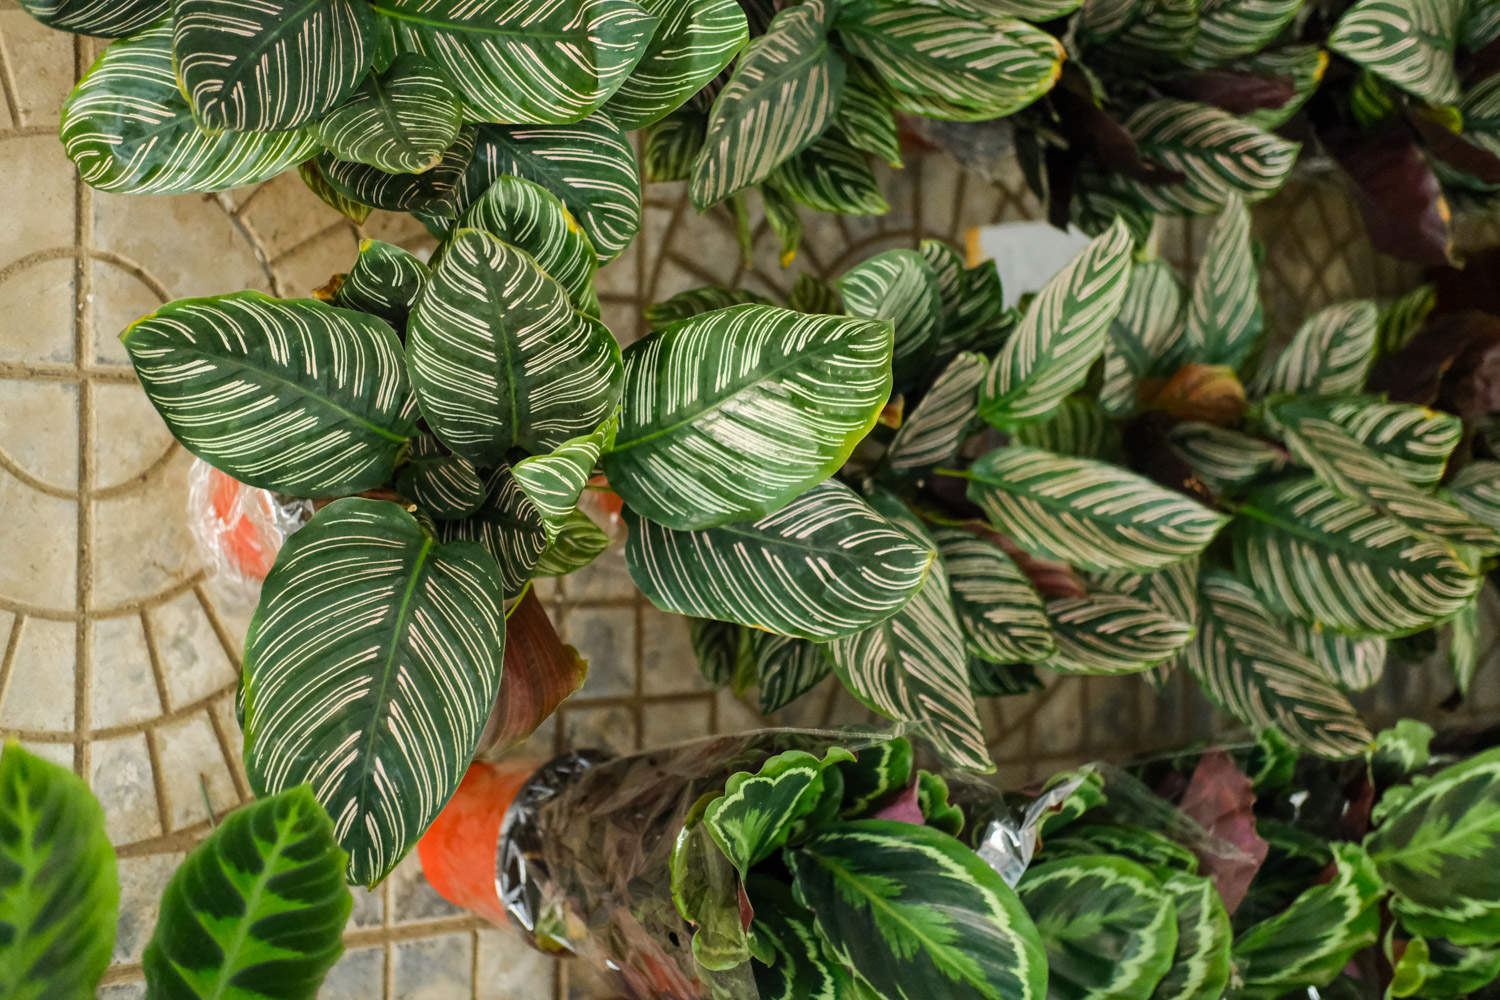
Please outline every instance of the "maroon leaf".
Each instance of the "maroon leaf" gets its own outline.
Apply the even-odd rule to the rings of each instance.
[[[1224,70],[1208,70],[1174,75],[1163,82],[1163,89],[1169,93],[1187,100],[1213,105],[1240,116],[1259,110],[1281,108],[1296,96],[1296,85],[1292,77],[1286,75],[1236,72]]]
[[[1256,833],[1253,806],[1255,799],[1251,782],[1225,753],[1219,750],[1210,750],[1201,757],[1179,807],[1181,811],[1196,821],[1212,835],[1231,844],[1239,850],[1219,855],[1199,852],[1201,871],[1211,877],[1229,913],[1237,909],[1268,852],[1268,844]]]
[[[1033,555],[1023,550],[1009,537],[998,532],[981,522],[968,522],[963,526],[981,538],[1000,548],[1017,564],[1040,595],[1047,599],[1057,598],[1084,597],[1088,595],[1088,591],[1082,580],[1071,566],[1065,563]]]
[[[1405,348],[1380,362],[1372,372],[1368,385],[1374,390],[1386,392],[1392,399],[1445,409],[1469,423],[1500,409],[1500,317],[1485,312],[1465,311],[1435,317]],[[1486,280],[1482,270],[1474,274],[1466,270],[1463,281],[1482,286]],[[1442,281],[1438,298],[1442,302]]]
[[[871,818],[897,821],[917,825],[925,825],[925,818],[920,808],[917,782],[913,782],[894,799],[874,814]]]
[[[582,685],[587,675],[588,664],[571,645],[562,643],[534,591],[529,589],[508,617],[501,684],[491,713],[479,742],[476,756],[497,756],[524,740],[570,695]]]
[[[1338,128],[1324,133],[1324,146],[1343,167],[1352,182],[1371,243],[1382,252],[1432,266],[1454,263],[1450,224],[1451,213],[1440,186],[1408,126],[1401,122],[1394,122],[1376,131],[1367,133]]]
[[[1065,63],[1063,75],[1048,97],[1056,111],[1056,123],[1072,151],[1097,160],[1107,172],[1126,176],[1151,184],[1179,183],[1186,178],[1181,172],[1161,166],[1142,155],[1133,136],[1098,105],[1082,72]]]
[[[1429,115],[1418,110],[1408,113],[1408,119],[1421,136],[1431,154],[1456,169],[1486,184],[1500,184],[1500,157],[1466,139]]]

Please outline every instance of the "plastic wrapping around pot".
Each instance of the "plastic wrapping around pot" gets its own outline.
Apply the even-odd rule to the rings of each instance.
[[[271,492],[241,483],[198,458],[188,470],[188,524],[212,579],[223,595],[243,605],[252,605],[258,600],[261,586],[286,538],[309,519],[313,509],[310,501],[281,498]]]

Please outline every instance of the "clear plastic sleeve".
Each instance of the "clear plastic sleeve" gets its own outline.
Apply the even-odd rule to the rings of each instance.
[[[190,530],[221,599],[247,606],[257,602],[261,586],[286,538],[309,519],[314,508],[310,501],[282,498],[266,490],[245,485],[197,458],[188,470],[188,516]]]

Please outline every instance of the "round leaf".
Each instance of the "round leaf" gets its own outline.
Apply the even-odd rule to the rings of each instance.
[[[462,121],[460,101],[435,64],[421,56],[403,52],[385,71],[370,73],[354,93],[317,122],[312,131],[337,159],[368,164],[390,173],[419,173],[436,165],[458,135]]]

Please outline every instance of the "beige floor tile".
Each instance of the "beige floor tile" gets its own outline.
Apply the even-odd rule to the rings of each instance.
[[[0,9],[0,50],[17,99],[15,125],[54,128],[59,118],[63,100],[72,86],[75,71],[74,40],[69,35],[46,28],[20,9]]]
[[[97,608],[133,607],[156,598],[179,584],[200,563],[186,520],[186,471],[192,457],[180,448],[138,488],[91,503],[92,537],[93,606]]]
[[[66,612],[74,606],[76,599],[76,506],[72,500],[41,492],[0,469],[0,542],[0,597],[22,608]]]
[[[24,435],[8,435],[0,443],[0,464],[12,475],[38,481],[43,489],[71,492],[76,486],[78,473],[78,390],[76,384],[65,382],[0,380],[0,427],[27,428]]]
[[[161,725],[153,731],[158,757],[162,764],[162,789],[166,797],[166,814],[171,829],[178,830],[210,818],[210,809],[215,817],[221,817],[239,803],[231,774],[207,712],[199,711],[173,723]]]
[[[53,366],[70,364],[74,359],[73,311],[74,259],[68,247],[57,247],[26,256],[7,264],[0,264],[0,362]],[[0,234],[0,257],[12,250],[21,253],[21,243],[11,244],[6,236]],[[4,169],[4,156],[0,155],[0,169]],[[0,140],[0,154],[7,144]]]
[[[156,606],[148,612],[152,639],[161,662],[172,707],[178,708],[195,703],[237,683],[237,664],[230,660],[197,594],[190,590]]]
[[[15,649],[0,708],[0,729],[60,733],[70,732],[76,723],[75,694],[76,626],[71,622],[32,617],[22,620],[18,641],[13,635]]]
[[[95,621],[92,626],[91,728],[100,729],[150,721],[160,716],[163,710],[142,622],[138,615],[130,614]]]
[[[95,741],[92,745],[89,782],[105,813],[107,828],[111,838],[119,842],[130,842],[156,836],[164,832],[160,819],[153,767],[145,735],[137,734]]]
[[[92,421],[90,443],[93,450],[93,478],[97,490],[113,491],[130,490],[149,482],[154,471],[169,464],[181,451],[140,386],[133,383],[96,383],[92,389]]]
[[[69,249],[74,245],[75,221],[74,186],[71,174],[72,166],[63,153],[55,134],[49,130],[38,134],[23,134],[0,138],[0,171],[5,175],[8,191],[25,193],[25,197],[9,199],[6,210],[6,224],[0,232],[0,267],[8,266],[24,257]]]

